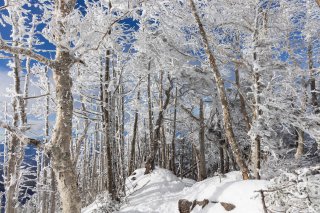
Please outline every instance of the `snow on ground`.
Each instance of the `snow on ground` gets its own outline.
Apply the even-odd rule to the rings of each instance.
[[[132,176],[128,177],[126,184],[127,192],[127,197],[126,201],[122,206],[118,213],[178,213],[178,203],[179,199],[186,199],[192,202],[194,200],[202,201],[204,199],[211,201],[225,202],[234,204],[237,207],[231,211],[233,213],[258,213],[263,212],[261,200],[259,193],[253,191],[267,188],[268,181],[260,180],[251,180],[243,181],[240,172],[232,172],[227,174],[223,177],[216,176],[197,183],[189,179],[182,179],[177,177],[170,171],[158,168],[150,174],[144,175],[144,169],[139,169],[134,172]],[[193,209],[192,213],[198,213],[196,212],[207,213],[211,212],[220,213],[228,212],[218,203],[210,203],[202,209],[199,205]],[[93,203],[82,211],[86,213],[94,212],[94,209],[97,208],[98,203]]]

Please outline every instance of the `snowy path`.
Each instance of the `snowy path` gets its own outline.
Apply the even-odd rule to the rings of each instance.
[[[157,212],[169,212],[164,210],[170,208],[176,208],[178,213],[177,203],[180,198],[184,195],[184,191],[189,188],[193,185],[194,181],[190,180],[183,181],[178,178],[169,171],[162,169],[158,169],[148,175],[143,175],[144,169],[139,169],[135,171],[136,175],[130,176],[127,183],[128,191],[130,194],[128,197],[127,202],[122,208],[120,212],[123,213],[139,213],[146,212],[150,213]],[[129,180],[133,178],[137,178],[134,180]]]
[[[260,180],[251,180],[243,181],[240,172],[233,172],[229,173],[224,177],[213,177],[197,183],[189,179],[180,179],[167,170],[158,168],[149,175],[144,175],[144,169],[137,169],[132,176],[128,177],[126,185],[128,195],[126,201],[117,213],[178,213],[178,201],[181,199],[186,199],[190,201],[196,200],[200,201],[205,200],[231,203],[236,206],[230,213],[259,213],[263,212],[260,194],[254,191],[266,188],[268,181]],[[218,203],[210,203],[202,210],[200,206],[196,206],[191,213],[223,213],[228,212]],[[103,206],[103,203],[94,203],[82,210],[83,213],[98,213],[106,211],[98,210],[98,206]]]
[[[199,200],[208,199],[211,201],[220,201],[233,203],[237,207],[230,212],[247,213],[258,213],[262,212],[262,207],[259,195],[253,191],[266,187],[267,181],[256,181],[252,180],[248,181],[242,181],[240,173],[236,172],[229,173],[226,177],[222,178],[218,177],[209,178],[203,181],[196,183],[191,180],[178,178],[169,171],[162,169],[157,169],[151,174],[147,175],[143,175],[144,169],[139,169],[135,171],[136,174],[128,178],[127,186],[130,192],[131,192],[127,199],[127,203],[123,205],[119,213],[178,213],[178,199],[187,199],[191,201],[195,199]],[[192,211],[193,213],[198,212],[216,212],[214,213],[227,212],[220,204],[209,203],[203,210],[198,206]]]

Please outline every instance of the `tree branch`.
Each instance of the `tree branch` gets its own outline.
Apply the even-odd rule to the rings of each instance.
[[[50,93],[46,93],[48,94],[45,94],[37,96],[33,96],[22,98],[25,100],[34,99],[39,98],[50,95]]]
[[[5,9],[10,5],[5,5],[0,7],[0,11]]]
[[[31,144],[37,147],[42,147],[41,141],[35,139],[29,138],[22,133],[18,128],[11,126],[8,124],[0,120],[0,128],[3,128],[7,130],[13,134],[25,145],[29,145]]]
[[[10,46],[4,41],[0,38],[0,50],[2,50],[8,53],[15,54],[25,55],[33,59],[50,67],[51,68],[55,68],[56,63],[55,62],[55,61],[49,59],[28,49],[18,47],[14,47]]]
[[[197,117],[193,115],[192,110],[191,111],[181,104],[180,107],[193,119],[197,122],[200,122],[200,119]]]

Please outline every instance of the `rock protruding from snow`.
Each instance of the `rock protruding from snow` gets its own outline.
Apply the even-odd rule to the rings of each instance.
[[[236,206],[230,203],[220,202],[220,203],[224,208],[226,211],[230,211],[234,209]]]

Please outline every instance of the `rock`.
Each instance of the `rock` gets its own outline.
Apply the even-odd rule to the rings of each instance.
[[[190,207],[192,206],[192,202],[189,201],[185,199],[180,199],[178,202],[179,213],[189,213],[191,212]]]
[[[220,203],[224,208],[226,211],[230,211],[234,209],[236,206],[230,203],[220,202]]]

